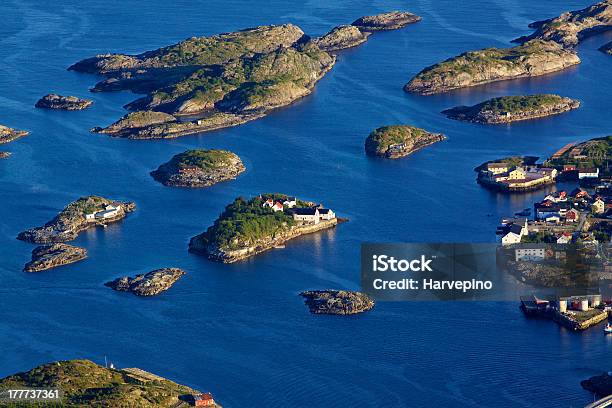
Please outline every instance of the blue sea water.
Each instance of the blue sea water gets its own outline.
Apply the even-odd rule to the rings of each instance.
[[[475,183],[472,169],[481,162],[511,154],[531,154],[545,157],[566,143],[610,134],[612,58],[596,50],[612,38],[610,34],[593,37],[577,47],[583,64],[561,73],[535,79],[511,81],[429,97],[406,94],[401,87],[422,68],[469,49],[508,45],[511,39],[531,32],[527,23],[588,5],[588,0],[552,1],[484,0],[267,1],[63,1],[3,0],[0,6],[0,123],[32,132],[29,136],[2,147],[14,154],[0,165],[0,377],[57,359],[88,358],[101,363],[106,355],[117,367],[136,366],[202,390],[210,390],[224,407],[355,406],[388,407],[581,407],[593,399],[579,384],[580,380],[611,369],[612,337],[605,338],[598,329],[575,335],[550,322],[525,320],[514,303],[379,303],[370,313],[346,318],[310,315],[297,294],[304,289],[359,288],[359,246],[361,242],[491,242],[498,219],[529,206],[542,192],[509,197],[484,190]],[[422,22],[397,31],[377,33],[363,46],[341,53],[335,66],[310,96],[263,119],[230,129],[165,141],[128,141],[89,133],[90,127],[107,125],[125,113],[121,106],[137,97],[130,93],[87,93],[98,77],[66,71],[67,66],[83,58],[106,52],[140,53],[196,35],[208,35],[259,25],[292,22],[314,36],[361,16],[396,9],[405,9],[423,16]],[[206,229],[233,198],[275,190],[323,202],[351,221],[337,228],[290,242],[284,250],[275,250],[239,264],[220,265],[187,252],[188,239]],[[138,210],[121,223],[83,234],[73,243],[89,250],[89,260],[36,275],[20,272],[34,246],[14,239],[19,231],[46,222],[70,201],[89,193],[136,201]],[[439,111],[456,105],[476,103],[495,95],[553,92],[582,100],[582,108],[557,117],[507,126],[483,126],[447,120]],[[240,154],[249,170],[234,181],[196,190],[166,188],[147,174],[175,154],[189,148],[225,148]],[[365,158],[362,143],[369,132],[380,125],[407,123],[447,134],[449,139],[396,162]],[[118,276],[143,272],[162,266],[182,267],[189,274],[158,298],[144,299],[110,290],[101,284]],[[94,108],[80,112],[43,111],[32,108],[37,99],[50,91],[94,98]]]

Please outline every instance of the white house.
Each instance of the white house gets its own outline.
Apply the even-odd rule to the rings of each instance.
[[[334,212],[330,209],[319,209],[319,211],[320,219],[325,220],[330,220],[335,218],[336,216]]]
[[[289,208],[293,208],[297,203],[297,201],[296,197],[288,197],[282,204],[287,207]]]
[[[277,201],[271,208],[273,212],[283,211],[283,204],[281,202]]]
[[[320,221],[319,210],[316,208],[295,208],[293,214],[293,220],[309,223],[318,224]]]
[[[90,214],[85,214],[85,217],[87,221],[93,221],[95,219],[95,215],[97,214],[93,213],[88,213]]]
[[[572,237],[573,236],[569,233],[563,233],[558,237],[556,242],[559,244],[567,244],[571,241]]]
[[[523,236],[528,234],[527,223],[525,219],[525,224],[515,223],[511,225],[509,231],[502,237],[501,241],[503,246],[520,243]]]
[[[592,178],[598,178],[599,176],[599,168],[596,168],[592,169],[580,169],[578,175],[579,179]]]
[[[515,259],[518,263],[518,261],[540,261],[545,259],[545,249],[542,245],[542,247],[531,247],[519,248],[515,249]]]
[[[274,202],[271,198],[268,198],[262,205],[262,207],[268,207],[272,208],[273,207],[275,203]]]
[[[118,215],[119,213],[120,208],[116,206],[112,205],[107,205],[104,211],[102,211],[95,213],[95,218],[99,218],[104,219],[112,218]]]

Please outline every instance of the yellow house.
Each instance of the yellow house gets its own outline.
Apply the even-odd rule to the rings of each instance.
[[[520,167],[517,167],[509,172],[508,175],[508,179],[511,180],[521,180],[526,178],[526,173],[524,169]]]
[[[605,212],[605,204],[602,200],[598,198],[592,205],[591,208],[593,213],[597,214],[601,214]]]

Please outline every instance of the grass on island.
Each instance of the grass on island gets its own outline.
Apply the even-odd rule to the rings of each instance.
[[[390,146],[407,142],[418,139],[428,134],[425,130],[411,126],[403,125],[394,125],[381,127],[373,131],[366,140],[366,149],[371,152],[386,152]]]
[[[551,94],[536,94],[538,95],[516,96],[505,96],[491,99],[475,106],[480,111],[490,111],[496,114],[508,112],[511,113],[517,113],[527,111],[537,110],[538,108],[558,104],[562,102],[564,98],[560,96]]]
[[[189,150],[174,156],[172,162],[176,163],[179,166],[196,166],[204,170],[217,168],[226,166],[234,159],[236,158],[236,155],[230,151],[213,149],[210,150],[197,149],[193,150]]]
[[[521,45],[509,48],[490,48],[467,52],[429,67],[420,72],[414,79],[425,81],[429,81],[435,78],[440,77],[455,76],[461,73],[475,74],[482,72],[488,68],[505,66],[509,69],[516,65],[525,64],[525,57],[532,55],[547,53],[553,51],[561,55],[564,51],[551,45],[551,43],[541,40],[533,40]]]
[[[27,372],[15,374],[0,380],[0,389],[32,387],[57,387],[62,390],[64,398],[63,406],[76,407],[86,406],[143,407],[170,407],[173,403],[177,402],[176,397],[195,392],[189,388],[167,380],[161,380],[151,381],[144,384],[131,383],[123,372],[103,367],[88,360],[71,360],[51,363],[37,367]],[[20,406],[32,406],[24,404]],[[21,405],[12,405],[18,407]]]
[[[280,231],[288,229],[295,224],[292,215],[282,211],[274,212],[268,207],[263,207],[263,203],[269,198],[283,202],[288,196],[276,193],[274,194],[266,194],[247,200],[241,197],[235,199],[233,203],[227,206],[224,211],[215,222],[200,238],[206,240],[207,244],[212,244],[222,249],[233,250],[250,245],[258,241],[269,237]],[[308,207],[309,203],[298,200],[296,207]]]
[[[604,166],[612,155],[612,135],[604,137],[592,139],[588,141],[581,143],[565,152],[561,157],[548,159],[544,164],[548,166],[559,167],[566,165],[574,165],[578,168],[600,168]],[[576,149],[580,150],[578,157],[572,156],[572,152]]]

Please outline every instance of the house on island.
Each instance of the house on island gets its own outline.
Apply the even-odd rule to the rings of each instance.
[[[323,220],[330,220],[336,218],[336,216],[334,212],[331,209],[321,208],[319,210],[318,208],[320,219]]]
[[[307,223],[318,224],[320,221],[320,214],[318,208],[293,208],[293,220]]]
[[[536,262],[544,260],[546,256],[546,251],[545,245],[536,244],[534,245],[523,245],[519,248],[515,249],[515,262],[524,261],[529,261]]]
[[[198,407],[212,407],[217,406],[211,393],[202,393],[200,394],[193,394],[188,398],[190,405]]]
[[[287,207],[290,208],[292,208],[297,205],[297,201],[296,197],[288,197],[282,204]]]
[[[109,219],[118,216],[121,208],[118,204],[110,204],[106,206],[104,210],[85,214],[85,219],[88,221],[94,221],[97,219]]]
[[[516,244],[521,242],[522,237],[528,235],[528,223],[527,219],[519,219],[507,225],[505,233],[501,238],[501,242],[503,246],[509,245]]]
[[[283,204],[279,201],[278,201],[274,203],[274,204],[271,208],[273,212],[283,211]]]
[[[272,208],[274,205],[275,204],[273,199],[272,198],[268,198],[262,205],[263,208],[267,207]]]
[[[554,183],[557,175],[557,170],[549,168],[539,168],[535,166],[531,166],[527,168],[519,166],[513,166],[509,168],[507,164],[495,163],[490,163],[486,166],[486,170],[481,170],[478,176],[478,180],[484,184],[496,187],[503,190],[513,191],[528,190],[533,189],[541,185]]]
[[[591,168],[587,169],[580,169],[578,172],[578,177],[580,180],[585,179],[589,179],[598,178],[599,176],[599,168]]]
[[[565,217],[566,222],[578,222],[580,215],[579,211],[573,208],[571,209],[570,209],[566,212]]]

